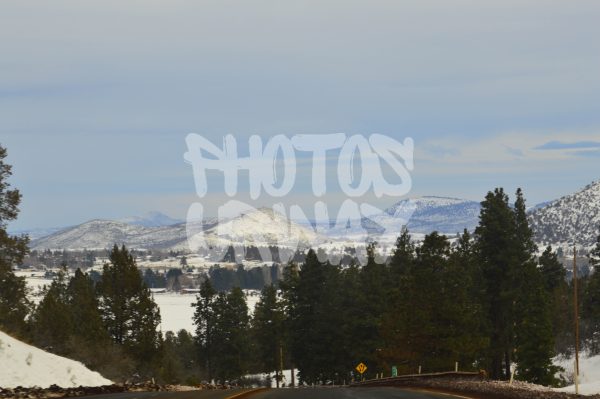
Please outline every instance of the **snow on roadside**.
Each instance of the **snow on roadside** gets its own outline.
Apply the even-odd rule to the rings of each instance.
[[[270,377],[271,379],[271,387],[274,388],[276,387],[275,372],[269,374],[265,373],[257,374],[246,375],[245,378],[256,378],[261,380],[265,380]],[[282,383],[286,386],[290,385],[292,381],[291,377],[293,372],[289,369],[285,369],[283,372],[283,379]],[[299,384],[299,379],[300,377],[299,372],[296,368],[295,373],[295,378],[294,382],[297,387]]]
[[[580,356],[579,363],[579,368],[580,372],[579,381],[579,393],[585,395],[600,394],[600,355],[592,356],[588,356],[585,352]],[[554,364],[562,367],[565,371],[560,373],[561,376],[567,380],[572,381],[574,374],[574,357],[564,358],[566,357],[558,357],[554,359]],[[556,389],[556,391],[570,393],[575,393],[575,388],[573,384],[565,387]]]
[[[88,369],[79,362],[49,353],[20,341],[0,331],[0,388],[14,388],[18,386],[27,387],[36,387],[46,388],[54,384],[63,388],[83,386],[92,387],[112,384],[112,382],[99,374]]]

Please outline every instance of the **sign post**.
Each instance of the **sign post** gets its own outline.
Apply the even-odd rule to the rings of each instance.
[[[392,371],[391,369],[392,377],[397,377],[398,375],[397,367],[396,366],[392,366]]]

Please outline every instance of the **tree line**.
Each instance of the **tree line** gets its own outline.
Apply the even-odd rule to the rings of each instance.
[[[17,218],[21,194],[8,183],[12,168],[4,162],[6,151],[0,146],[0,328],[43,348],[79,360],[116,381],[138,375],[142,378],[154,377],[163,382],[192,384],[204,380],[232,381],[253,372],[279,370],[274,377],[280,382],[282,369],[297,368],[303,383],[343,382],[358,377],[353,370],[359,361],[368,364],[367,378],[396,366],[400,373],[452,370],[457,361],[462,370],[485,370],[492,379],[508,379],[515,363],[518,379],[549,385],[556,383],[551,358],[558,352],[570,351],[573,342],[572,282],[565,280],[565,270],[550,247],[537,257],[522,192],[518,190],[513,204],[501,188],[488,193],[483,201],[479,225],[472,234],[466,231],[452,239],[433,231],[417,245],[405,228],[401,233],[390,258],[379,262],[375,243],[368,248],[368,263],[360,268],[355,262],[343,267],[320,261],[320,253],[309,249],[301,262],[287,263],[278,286],[265,285],[252,316],[240,287],[215,287],[210,278],[203,283],[194,308],[195,336],[186,331],[160,333],[160,314],[132,254],[124,247],[113,247],[102,274],[95,279],[77,269],[73,275],[60,272],[37,305],[28,300],[25,281],[12,272],[27,253],[28,238],[8,235],[5,224]],[[600,272],[581,278],[582,341],[594,354],[600,351]],[[600,264],[600,238],[589,259],[592,266]]]
[[[517,190],[515,202],[511,203],[503,190],[499,188],[488,193],[482,205],[479,225],[473,234],[465,231],[459,236],[450,238],[433,231],[418,246],[405,228],[398,238],[392,256],[384,262],[377,261],[375,244],[370,246],[367,265],[342,267],[319,261],[319,253],[309,249],[302,264],[288,263],[278,290],[273,286],[265,286],[252,318],[248,318],[237,289],[228,294],[216,292],[210,281],[204,282],[195,308],[196,333],[206,368],[214,378],[230,378],[229,372],[249,371],[253,365],[263,372],[297,367],[303,383],[341,383],[358,377],[353,368],[361,361],[368,365],[367,378],[383,372],[389,376],[392,365],[401,373],[430,372],[453,370],[457,361],[461,370],[483,371],[493,379],[509,379],[513,371],[511,366],[516,365],[515,378],[548,386],[558,384],[552,359],[556,354],[569,352],[573,346],[572,282],[566,281],[566,271],[550,246],[539,255],[527,220],[525,201],[521,190]],[[600,272],[579,280],[582,287],[582,341],[592,350],[598,346],[600,322]],[[600,260],[600,238],[590,257],[590,264],[597,265]],[[215,356],[230,352],[235,342],[235,357]]]

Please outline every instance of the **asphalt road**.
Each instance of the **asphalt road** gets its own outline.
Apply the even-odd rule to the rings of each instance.
[[[274,389],[252,395],[250,399],[440,399],[442,398],[447,399],[458,398],[454,396],[413,390],[407,390],[389,387],[374,387],[370,388],[310,388],[288,389]]]
[[[233,389],[231,390],[211,390],[197,391],[175,392],[129,392],[95,395],[85,396],[86,399],[227,399],[248,390],[240,389]]]
[[[253,394],[247,397],[253,399],[450,399],[458,397],[449,395],[432,393],[428,392],[387,387],[373,387],[371,388],[308,388],[286,389],[273,389]],[[102,399],[226,399],[231,398],[246,390],[215,390],[210,391],[168,392],[132,392],[88,396],[85,398]]]

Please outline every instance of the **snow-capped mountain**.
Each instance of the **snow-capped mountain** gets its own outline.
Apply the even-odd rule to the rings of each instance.
[[[408,200],[402,200],[386,210],[386,213],[393,215],[399,207],[407,206],[408,201],[415,205],[415,210],[408,222],[408,228],[411,232],[427,234],[433,231],[436,231],[447,234],[454,234],[458,232],[462,232],[465,228],[470,231],[474,230],[478,223],[481,206],[479,202],[469,200],[454,198],[431,196],[424,196]]]
[[[185,242],[186,238],[185,224],[161,227],[148,227],[132,225],[121,222],[106,220],[92,220],[82,224],[68,228],[45,237],[31,241],[31,248],[39,250],[44,249],[102,249],[109,248],[116,244],[140,249],[147,248],[169,248]]]
[[[383,211],[373,213],[359,220],[352,220],[347,224],[340,225],[333,221],[329,222],[332,226],[327,233],[329,237],[335,240],[356,241],[374,240],[380,243],[394,242],[401,231],[402,227],[407,226],[410,232],[419,235],[426,234],[436,231],[449,235],[453,235],[462,232],[465,228],[471,231],[477,226],[481,206],[479,202],[455,198],[431,196],[425,196],[401,200]]]
[[[199,245],[223,247],[232,244],[248,246],[252,245],[259,246],[270,245],[282,247],[304,247],[317,244],[326,240],[312,229],[301,225],[291,220],[284,215],[269,208],[247,210],[234,217],[215,222],[212,226],[205,225],[198,231],[194,231],[194,227],[188,226],[188,235],[190,239],[190,246],[194,247]]]
[[[208,219],[198,223],[169,224],[175,220],[161,214],[154,213],[145,218],[128,219],[128,224],[122,221],[94,220],[35,239],[31,243],[32,249],[105,249],[115,244],[124,244],[131,248],[144,249],[171,249],[186,250],[200,246],[255,245],[300,246],[317,245],[326,241],[333,242],[363,241],[368,237],[380,242],[394,241],[402,226],[407,225],[411,233],[426,234],[435,231],[449,235],[453,235],[465,229],[473,231],[477,225],[481,206],[479,202],[462,199],[432,196],[425,196],[400,201],[383,211],[341,226],[331,223],[330,227],[316,233],[311,221],[291,221],[285,216],[269,209],[240,211],[237,216],[221,220]],[[549,203],[530,208],[529,213],[536,240],[540,245],[553,244],[559,245],[571,242],[574,234],[580,245],[590,246],[595,242],[600,226],[600,181],[589,185],[581,191]]]
[[[189,249],[188,236],[194,237],[194,244],[200,243],[207,246],[250,245],[278,245],[282,246],[298,244],[304,246],[318,241],[318,235],[313,231],[288,220],[285,216],[268,209],[259,209],[219,221],[215,219],[207,219],[200,223],[193,223],[189,225],[185,223],[158,227],[148,227],[107,220],[92,220],[32,241],[31,248],[39,250],[48,249],[102,249],[109,248],[116,244],[138,249],[170,249],[185,250]]]
[[[65,388],[81,386],[99,386],[112,384],[112,382],[99,374],[86,368],[82,363],[46,352],[40,349],[22,342],[0,331],[0,379],[0,387],[7,388],[14,388],[18,386],[47,388],[54,384]]]
[[[600,180],[590,184],[580,191],[554,201],[542,208],[534,210],[530,215],[530,222],[535,234],[536,242],[543,245],[551,244],[557,245],[573,243],[574,238],[577,244],[588,247],[594,244],[600,231]]]
[[[479,212],[479,203],[461,199],[429,196],[403,200],[382,212],[352,223],[350,230],[343,226],[334,226],[318,234],[312,225],[291,221],[285,216],[270,209],[264,209],[243,211],[237,216],[218,221],[214,218],[191,224],[183,223],[155,226],[160,221],[174,221],[161,214],[153,213],[150,218],[129,218],[125,221],[95,220],[61,230],[47,236],[34,239],[31,244],[32,249],[105,249],[117,244],[139,249],[176,249],[187,250],[190,245],[195,248],[201,246],[226,246],[230,243],[246,245],[313,246],[328,240],[363,241],[368,236],[375,236],[377,240],[381,241],[387,238],[393,242],[403,226],[407,224],[412,233],[428,233],[434,230],[448,234],[459,232],[465,228],[472,229],[476,226]],[[188,236],[194,238],[188,244]]]
[[[148,227],[156,227],[169,226],[185,222],[179,219],[175,219],[163,213],[156,211],[152,211],[140,216],[135,216],[123,218],[117,221],[133,225]]]

